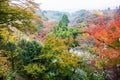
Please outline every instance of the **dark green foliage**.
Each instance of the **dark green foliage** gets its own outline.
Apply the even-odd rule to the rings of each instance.
[[[59,26],[62,27],[67,27],[69,22],[68,16],[65,14],[61,17],[63,18],[59,21]]]
[[[6,50],[12,52],[14,52],[17,47],[15,44],[16,43],[10,42],[9,41],[6,45]]]
[[[15,59],[16,53],[15,52],[17,48],[16,44],[12,42],[7,42],[6,47],[5,51],[6,50],[7,51],[7,55],[10,59],[12,69],[14,72],[15,66]]]
[[[4,38],[2,37],[4,36],[0,35],[0,41]]]
[[[19,52],[18,61],[19,59],[17,67],[19,69],[18,72],[22,75],[26,77],[30,77],[27,79],[31,78],[36,79],[38,77],[39,73],[43,72],[41,71],[44,70],[44,66],[41,66],[40,63],[37,62],[36,64],[35,58],[41,54],[42,45],[38,42],[34,40],[30,41],[29,41],[22,39],[18,44],[19,50]]]
[[[22,64],[26,65],[27,64],[31,62],[32,62],[33,59],[40,54],[41,50],[42,47],[40,43],[36,41],[31,41],[21,40],[19,43],[20,51],[19,52],[22,60]]]
[[[71,32],[72,36],[74,39],[78,36],[79,32],[77,28],[71,28],[70,27],[69,32]]]
[[[4,38],[1,34],[0,36],[0,50],[4,49],[5,47]]]

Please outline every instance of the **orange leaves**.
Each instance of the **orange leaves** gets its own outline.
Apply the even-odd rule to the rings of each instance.
[[[120,36],[120,17],[117,17],[119,18],[115,18],[112,22],[111,20],[108,24],[105,25],[103,21],[103,20],[100,19],[99,21],[101,21],[100,23],[102,24],[94,25],[90,26],[86,31],[88,33],[93,37],[94,37],[97,49],[96,50],[98,54],[99,52],[100,57],[106,58],[110,60],[108,61],[110,64],[114,64],[115,65],[120,63],[120,40],[119,42]]]
[[[119,54],[120,50],[116,49],[109,48],[107,49],[101,53],[104,57],[105,58],[109,59],[108,60],[107,64],[106,65],[108,64],[112,66],[114,66],[118,64],[120,64],[120,52]],[[110,67],[110,66],[109,65],[109,67]]]
[[[104,41],[105,43],[110,44],[114,42],[114,41],[120,37],[120,20],[117,19],[119,21],[116,21],[116,19],[113,21],[112,21],[107,25],[103,26],[99,25],[91,26],[86,30],[86,32],[93,36],[95,39],[99,39],[100,41]]]
[[[108,48],[106,49],[102,51],[101,50],[101,55],[105,57],[108,57],[109,59],[113,59],[118,57],[119,55],[119,50],[111,48]]]
[[[42,29],[36,36],[36,37],[40,42],[44,43],[46,39],[47,34],[51,32],[54,25],[58,23],[54,21],[42,21],[43,28]]]
[[[120,36],[120,25],[118,25],[118,21],[116,24],[116,19],[115,21],[111,21],[106,29],[107,35],[108,33],[107,39],[108,37],[108,43],[111,43],[118,39]],[[120,24],[120,23],[119,22],[119,24]]]

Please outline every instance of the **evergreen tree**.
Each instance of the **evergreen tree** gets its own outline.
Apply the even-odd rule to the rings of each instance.
[[[62,17],[62,18],[59,22],[59,26],[62,27],[67,27],[69,22],[70,22],[67,15],[65,13]]]

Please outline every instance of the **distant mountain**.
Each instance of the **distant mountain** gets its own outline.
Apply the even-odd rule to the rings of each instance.
[[[112,11],[112,9],[98,10],[92,10],[94,11],[90,10],[92,11],[82,9],[82,10],[77,11],[72,13],[66,12],[55,11],[47,10],[37,10],[37,14],[41,14],[42,19],[45,21],[54,21],[58,22],[61,18],[63,14],[66,14],[68,17],[70,21],[70,25],[68,26],[73,26],[80,25],[78,24],[84,22],[87,23],[90,21],[92,21],[96,23],[98,22],[96,22],[97,20],[97,16],[100,16],[104,14],[104,16],[108,16],[104,18],[107,18],[105,19],[111,20],[114,15],[114,8]]]
[[[83,19],[86,13],[90,12],[86,10],[80,10],[73,13],[65,12],[56,11],[46,10],[37,10],[37,14],[41,14],[42,15],[42,19],[47,20],[52,20],[59,21],[64,13],[65,14],[66,14],[70,20],[73,20],[77,18]]]
[[[54,11],[48,10],[39,10],[38,9],[37,14],[41,14],[42,15],[42,19],[47,21],[48,20],[59,21],[61,18],[63,14],[67,14],[68,16],[71,15],[67,12]]]

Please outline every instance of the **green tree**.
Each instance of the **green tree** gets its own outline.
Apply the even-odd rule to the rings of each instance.
[[[70,22],[67,15],[65,14],[63,14],[62,18],[59,22],[59,26],[62,27],[67,27],[69,22]]]
[[[23,76],[31,78],[33,77],[36,78],[36,76],[34,75],[40,74],[38,72],[41,72],[43,70],[39,71],[39,70],[44,67],[40,66],[40,63],[35,64],[34,59],[35,58],[41,54],[42,45],[38,42],[34,40],[30,41],[24,40],[25,39],[22,40],[18,43],[19,51],[18,61],[17,65],[17,69],[19,69],[18,72],[20,74]],[[36,72],[37,70],[37,73]]]
[[[62,17],[62,18],[59,22],[59,24],[54,26],[53,29],[53,33],[58,37],[64,38],[68,38],[73,37],[71,38],[76,38],[78,34],[79,33],[77,28],[68,28],[68,26],[69,20],[67,15],[65,13]]]
[[[32,62],[33,59],[41,53],[42,46],[41,45],[39,42],[32,40],[34,41],[27,41],[23,39],[23,40],[20,41],[18,45],[20,48],[19,53],[22,61],[20,62],[24,65],[26,65]]]
[[[76,28],[73,28],[61,27],[57,25],[55,27],[54,25],[53,32],[57,37],[64,38],[74,38],[74,39],[78,36],[79,32],[80,31]]]

